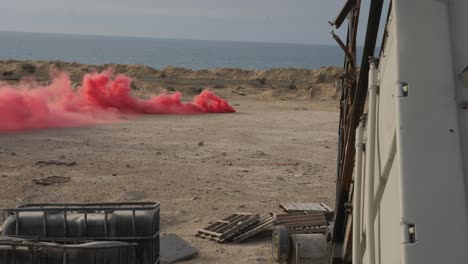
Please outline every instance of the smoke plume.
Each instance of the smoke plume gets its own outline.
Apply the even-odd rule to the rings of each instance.
[[[29,84],[11,85],[4,83],[0,85],[0,132],[20,131],[33,129],[74,127],[115,122],[123,115],[154,114],[197,114],[235,112],[235,109],[224,100],[218,97],[209,90],[205,90],[190,102],[181,102],[181,93],[165,93],[153,96],[147,100],[138,98],[131,95],[131,78],[121,74],[114,76],[112,70],[99,73],[88,74],[83,77],[82,86],[73,90],[71,81],[67,73],[56,74],[50,85],[33,87]]]

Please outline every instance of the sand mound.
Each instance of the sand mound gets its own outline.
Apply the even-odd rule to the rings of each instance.
[[[121,73],[136,79],[133,85],[134,91],[143,97],[147,93],[156,93],[166,90],[171,91],[181,91],[185,94],[192,95],[203,88],[208,88],[216,90],[225,96],[234,94],[258,96],[260,98],[299,100],[325,101],[336,102],[340,93],[337,80],[341,74],[341,69],[334,67],[323,67],[318,69],[274,68],[266,70],[245,70],[237,68],[219,68],[199,70],[170,66],[158,70],[148,66],[137,64],[126,65],[122,64],[110,64],[94,65],[71,62],[53,61],[32,61],[0,60],[0,79],[7,80],[18,80],[30,76],[40,81],[50,81],[50,74],[59,71],[64,71],[68,72],[72,81],[79,84],[84,74],[102,71],[112,67],[116,73]]]

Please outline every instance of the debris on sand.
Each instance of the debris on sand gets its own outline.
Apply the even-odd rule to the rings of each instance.
[[[65,166],[69,167],[77,165],[77,163],[73,161],[52,160],[40,160],[35,162],[35,165],[42,167],[45,166],[53,166],[51,165],[60,166]]]
[[[44,186],[48,186],[56,184],[63,183],[70,181],[70,177],[58,176],[48,176],[50,177],[46,177],[38,179],[33,179],[32,181],[36,184]]]
[[[333,221],[334,213],[332,209],[323,203],[281,203],[280,206],[286,213],[279,214],[272,212],[260,215],[251,213],[235,213],[221,220],[215,221],[213,224],[211,221],[207,227],[198,230],[196,236],[208,239],[213,240],[219,243],[230,242],[239,243],[265,231],[271,231],[276,226],[283,226],[287,228],[290,233],[298,234],[313,233],[324,233],[329,225],[330,221]]]
[[[216,241],[219,243],[227,242],[230,241],[245,229],[252,225],[256,224],[260,218],[258,214],[246,213],[235,213],[206,227],[198,230],[196,236]]]
[[[199,143],[198,141],[198,146],[204,146],[204,141],[200,141]]]
[[[233,242],[238,243],[243,241],[260,233],[264,231],[269,230],[275,225],[275,220],[271,215],[267,214],[260,216],[259,221],[255,224],[251,226],[243,232],[234,238],[233,237]]]

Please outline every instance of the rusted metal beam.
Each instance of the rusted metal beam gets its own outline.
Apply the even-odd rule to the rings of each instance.
[[[351,62],[352,65],[355,65],[355,59],[353,55],[350,52],[348,48],[343,42],[338,35],[335,34],[334,31],[331,31],[331,35],[342,49],[350,62]]]
[[[329,21],[330,25],[334,26],[338,29],[342,24],[348,15],[356,4],[356,0],[348,0],[345,4],[342,9],[338,15],[333,21]]]

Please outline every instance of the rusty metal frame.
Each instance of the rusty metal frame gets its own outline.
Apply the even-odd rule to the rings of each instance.
[[[356,58],[356,41],[361,4],[361,0],[347,1],[335,21],[330,24],[339,28],[344,21],[344,17],[348,16],[348,29],[346,42],[344,42],[332,32],[333,36],[345,53],[344,68],[342,79],[342,95],[340,103],[340,120],[338,133],[339,137],[337,161],[337,172],[336,195],[335,218],[333,241],[333,245],[334,263],[346,263],[351,257],[352,218],[350,213],[349,206],[352,201],[352,177],[354,166],[354,161],[355,155],[354,150],[355,134],[356,128],[363,113],[367,93],[368,75],[369,66],[368,58],[374,55],[382,10],[383,4],[383,0],[371,0],[369,11],[365,42],[363,52],[360,69],[358,70]],[[349,6],[353,4],[352,8]]]

